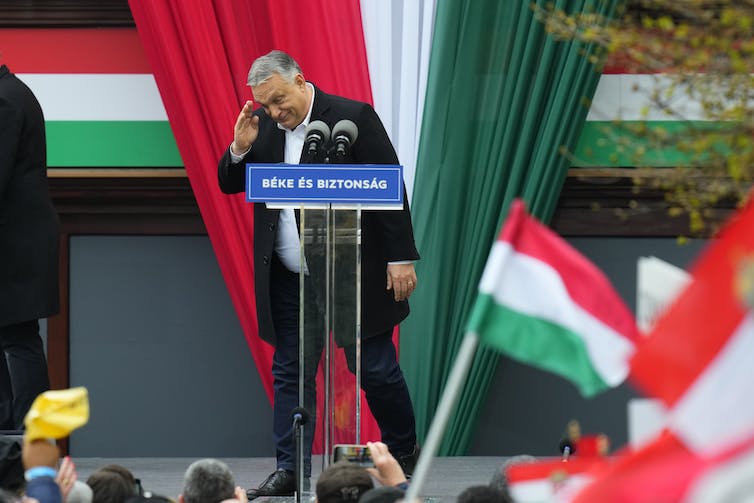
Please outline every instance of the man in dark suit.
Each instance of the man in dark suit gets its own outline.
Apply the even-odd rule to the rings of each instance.
[[[23,427],[23,419],[36,396],[49,388],[46,360],[37,321],[58,312],[58,218],[51,201],[47,180],[45,125],[41,107],[29,88],[3,65],[0,68],[0,349],[0,429],[19,429]]]
[[[350,119],[358,128],[358,139],[353,144],[345,161],[349,163],[398,164],[396,153],[375,111],[367,104],[324,93],[305,80],[298,64],[288,54],[273,51],[252,63],[248,79],[254,98],[262,109],[253,111],[253,101],[247,101],[237,119],[234,130],[234,141],[219,162],[219,186],[226,194],[245,191],[245,163],[301,163],[306,126],[313,121],[323,121],[331,128],[341,119]],[[362,385],[371,410],[381,430],[382,439],[409,475],[418,457],[413,407],[391,338],[393,328],[409,314],[408,299],[417,283],[413,262],[419,258],[414,242],[410,213],[407,201],[401,211],[364,211],[362,215]],[[294,494],[295,448],[291,431],[291,410],[298,405],[299,274],[301,269],[297,228],[293,210],[273,210],[260,203],[254,205],[254,267],[259,336],[276,347],[273,362],[274,390],[273,431],[277,452],[277,470],[257,488],[249,491],[249,497]],[[310,477],[311,444],[314,426],[311,420],[305,427],[305,446],[304,477]],[[306,365],[306,381],[312,382],[316,365]],[[353,353],[346,348],[349,369],[354,369]],[[304,401],[310,405],[314,391],[310,388]]]

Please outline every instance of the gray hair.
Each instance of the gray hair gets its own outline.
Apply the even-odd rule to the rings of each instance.
[[[235,485],[233,474],[227,465],[221,461],[214,459],[201,459],[191,464],[185,472],[182,495],[187,503],[213,503],[234,497]]]
[[[91,488],[86,484],[82,481],[76,480],[73,485],[67,497],[66,502],[69,503],[91,503],[93,500],[93,492]]]
[[[279,74],[286,81],[292,83],[296,74],[302,73],[301,69],[297,62],[289,55],[282,51],[274,50],[256,59],[252,64],[248,74],[247,83],[250,86],[256,86],[268,79],[275,73]]]
[[[523,454],[525,455],[518,455],[507,458],[502,465],[494,474],[489,485],[491,487],[503,491],[507,493],[509,490],[509,486],[506,472],[508,467],[514,465],[532,463],[536,462],[537,458],[533,456]]]

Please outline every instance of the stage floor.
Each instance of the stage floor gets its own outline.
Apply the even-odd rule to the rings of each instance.
[[[459,493],[469,486],[488,484],[505,459],[501,457],[473,457],[440,457],[433,460],[429,475],[420,494],[425,499],[444,503],[455,501]],[[109,464],[118,464],[126,467],[140,480],[144,489],[153,493],[175,498],[180,493],[183,474],[187,467],[197,458],[79,458],[73,457],[80,480],[85,481],[90,474],[99,467]],[[236,483],[247,489],[255,487],[275,469],[274,458],[221,458],[232,470],[236,478]],[[316,455],[313,466],[312,491],[321,468],[321,460]],[[293,498],[259,498],[257,502],[282,503]]]

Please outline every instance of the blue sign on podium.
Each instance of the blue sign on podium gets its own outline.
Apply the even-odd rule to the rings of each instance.
[[[347,164],[263,164],[247,163],[246,200],[250,202],[259,202],[283,204],[329,203],[336,204],[399,207],[403,207],[403,165]]]

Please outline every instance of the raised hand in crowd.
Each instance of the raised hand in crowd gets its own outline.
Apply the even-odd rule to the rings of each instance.
[[[74,464],[70,457],[66,455],[63,459],[58,470],[55,480],[60,488],[63,499],[63,501],[68,501],[68,497],[78,477]]]
[[[55,469],[57,466],[60,454],[58,447],[55,443],[46,439],[37,439],[29,442],[25,442],[22,451],[22,457],[24,468],[27,470],[37,467],[49,467]]]
[[[398,486],[407,482],[406,476],[399,463],[390,452],[386,444],[379,442],[366,442],[375,467],[367,469],[372,476],[383,486]]]

